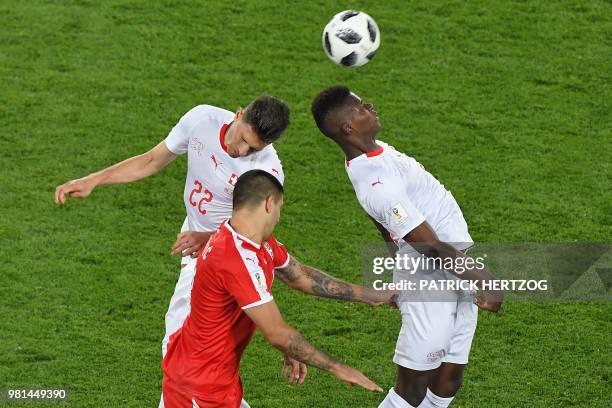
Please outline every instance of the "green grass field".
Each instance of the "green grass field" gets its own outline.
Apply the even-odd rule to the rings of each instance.
[[[178,277],[178,260],[168,255],[184,216],[182,197],[186,162],[182,157],[157,176],[131,185],[101,187],[87,200],[72,200],[62,209],[52,203],[55,186],[147,150],[162,140],[182,114],[201,102],[234,110],[264,92],[283,98],[292,108],[292,126],[276,145],[286,172],[286,205],[277,234],[297,259],[358,283],[362,245],[378,241],[378,235],[357,202],[344,170],[341,151],[319,134],[308,112],[312,97],[322,88],[343,82],[376,105],[383,127],[380,138],[419,160],[452,191],[463,210],[476,242],[609,242],[612,235],[612,89],[612,4],[607,1],[497,1],[432,3],[391,0],[331,4],[326,1],[203,1],[4,1],[0,3],[0,210],[0,331],[0,387],[69,387],[71,407],[157,407],[161,384],[160,345],[164,330],[163,317]],[[612,307],[610,303],[514,303],[507,303],[500,315],[481,314],[465,381],[453,407],[611,407]],[[397,311],[305,297],[276,282],[275,296],[287,320],[318,346],[356,366],[387,389],[394,383],[395,369],[391,360],[400,323]],[[305,385],[292,388],[279,379],[280,355],[257,335],[242,362],[245,398],[256,407],[376,407],[383,396],[348,387],[314,368]],[[348,8],[362,9],[375,18],[382,32],[382,46],[373,62],[354,71],[335,66],[324,56],[320,31],[333,14]],[[7,402],[6,407],[30,406]]]

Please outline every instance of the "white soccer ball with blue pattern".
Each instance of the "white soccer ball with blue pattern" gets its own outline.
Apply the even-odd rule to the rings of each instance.
[[[363,12],[350,10],[346,10],[335,15],[326,26],[323,32],[323,47],[327,56],[337,64],[347,67],[359,67],[369,62],[374,56],[380,45],[380,34],[379,29],[376,23],[370,16]]]

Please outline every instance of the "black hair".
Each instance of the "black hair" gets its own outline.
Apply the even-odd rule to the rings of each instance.
[[[334,131],[331,127],[329,121],[331,115],[345,106],[350,95],[350,91],[348,87],[341,85],[325,89],[314,97],[311,107],[311,112],[319,130],[324,134],[329,137],[333,135]]]
[[[263,170],[251,170],[242,174],[237,181],[233,193],[233,209],[237,210],[244,207],[253,208],[257,206],[272,194],[277,202],[281,198],[284,192],[282,184],[271,174]]]
[[[289,107],[283,102],[271,96],[264,95],[257,98],[248,105],[244,111],[244,121],[250,125],[258,136],[266,143],[271,143],[277,140],[289,124]]]

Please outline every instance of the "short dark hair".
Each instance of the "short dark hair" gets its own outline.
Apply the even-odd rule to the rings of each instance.
[[[283,102],[271,96],[264,95],[257,98],[250,103],[244,110],[244,121],[250,125],[258,136],[266,143],[271,143],[278,139],[282,133],[289,125],[289,107]]]
[[[233,193],[233,209],[237,210],[244,207],[253,208],[259,205],[269,196],[273,195],[276,201],[281,198],[284,193],[283,185],[271,174],[263,170],[251,170],[242,174],[237,181]]]
[[[314,97],[311,107],[311,111],[317,126],[324,135],[331,136],[333,132],[330,127],[329,118],[334,113],[345,106],[347,100],[350,95],[350,91],[348,87],[341,85],[325,89]]]

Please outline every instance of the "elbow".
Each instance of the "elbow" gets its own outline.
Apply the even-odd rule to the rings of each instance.
[[[299,291],[305,293],[310,293],[308,290],[308,283],[306,280],[302,279],[298,279],[288,283],[288,285],[291,289]]]
[[[295,290],[306,292],[307,285],[308,281],[302,276],[288,276],[281,274],[277,272],[277,276],[281,279],[282,282],[292,289]]]
[[[283,321],[283,322],[278,323],[268,330],[262,332],[263,336],[269,344],[278,349],[282,350],[286,347],[287,341],[289,337],[292,330],[288,324]]]
[[[280,348],[282,345],[282,337],[276,333],[273,333],[268,336],[266,336],[266,340],[267,340],[269,344],[276,348]]]
[[[425,255],[429,257],[437,258],[442,256],[443,250],[442,246],[442,242],[437,239],[435,239],[425,243]]]
[[[284,330],[274,330],[268,333],[263,333],[266,340],[269,344],[276,348],[281,349],[282,349],[285,343],[286,337],[286,336],[283,331]]]

